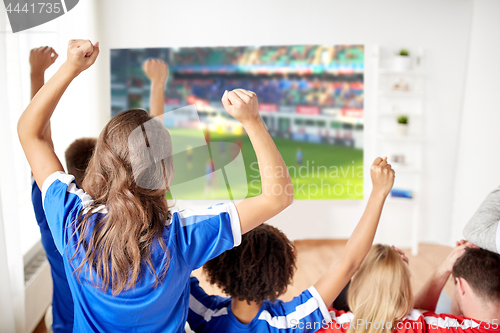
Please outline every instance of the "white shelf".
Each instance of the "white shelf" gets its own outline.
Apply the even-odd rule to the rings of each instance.
[[[384,97],[411,98],[421,98],[425,95],[421,92],[407,91],[387,90],[379,90],[379,95]]]
[[[385,75],[389,75],[402,76],[400,75],[409,76],[425,76],[425,74],[423,71],[419,70],[399,71],[387,69],[379,69],[379,74]]]
[[[397,134],[390,134],[380,133],[376,136],[379,140],[394,141],[416,142],[423,142],[424,138],[422,136],[418,135],[405,135],[405,136]]]
[[[400,113],[393,112],[383,112],[376,115],[379,117],[394,117],[395,119],[403,113],[399,112]],[[422,117],[422,114],[420,113],[412,113],[404,112],[404,115],[408,115],[410,118],[417,117]]]
[[[396,173],[404,173],[408,174],[410,173],[417,174],[421,172],[421,169],[417,167],[409,165],[403,165],[395,163],[389,162],[392,166]]]
[[[372,115],[375,140],[371,140],[372,150],[376,154],[384,154],[389,157],[393,154],[401,154],[407,158],[408,164],[391,163],[397,175],[402,176],[403,185],[408,180],[413,198],[388,197],[386,201],[388,205],[403,206],[394,210],[400,213],[402,211],[407,213],[411,229],[411,246],[413,255],[418,254],[418,232],[420,221],[421,202],[417,194],[422,193],[422,183],[421,178],[424,171],[422,167],[423,163],[422,158],[423,144],[426,140],[422,132],[425,127],[426,109],[426,83],[428,75],[424,72],[426,59],[424,49],[420,48],[411,51],[418,57],[420,65],[410,70],[402,71],[393,70],[390,64],[389,52],[381,52],[380,47],[375,45],[372,59],[375,69],[373,79],[374,88],[373,95],[375,110]],[[390,127],[390,118],[393,118],[393,125],[396,121],[396,117],[405,113],[416,120],[416,125],[411,127],[417,134],[401,135]],[[407,86],[413,90],[392,90],[398,83],[398,79],[406,84],[399,84],[398,88]],[[396,113],[395,105],[401,111]],[[396,51],[388,49],[384,51]],[[385,53],[385,57],[380,56]]]
[[[389,194],[389,195],[386,200],[386,203],[391,204],[413,204],[415,203],[415,199],[413,198],[395,197],[394,197]]]

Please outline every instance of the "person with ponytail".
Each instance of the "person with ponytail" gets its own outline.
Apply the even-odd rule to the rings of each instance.
[[[67,60],[33,98],[18,122],[18,135],[36,182],[42,184],[42,200],[46,218],[55,244],[63,259],[65,271],[74,302],[74,332],[183,332],[188,312],[191,272],[225,251],[239,245],[242,235],[258,226],[290,205],[293,200],[293,188],[283,160],[259,116],[257,96],[252,92],[240,89],[223,92],[222,103],[227,112],[242,123],[252,143],[261,169],[262,195],[243,200],[237,204],[223,203],[201,210],[179,210],[168,205],[166,195],[173,178],[172,144],[168,130],[144,110],[131,110],[121,113],[110,120],[101,133],[83,179],[82,189],[78,188],[72,175],[66,174],[44,133],[57,104],[72,81],[95,62],[99,53],[99,43],[93,44],[88,40],[71,40],[68,45]],[[278,195],[269,189],[282,188]]]

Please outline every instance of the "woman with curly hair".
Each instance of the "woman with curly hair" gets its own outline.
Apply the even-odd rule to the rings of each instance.
[[[241,245],[225,252],[205,264],[204,269],[210,283],[216,285],[231,298],[207,295],[195,277],[191,277],[191,293],[188,318],[188,323],[195,332],[314,332],[333,320],[327,308],[338,296],[362,263],[371,246],[385,200],[392,187],[394,180],[394,172],[386,159],[377,158],[371,168],[373,190],[364,213],[346,246],[345,252],[340,262],[334,264],[318,282],[289,302],[284,302],[276,298],[284,293],[291,282],[295,271],[296,254],[293,245],[283,233],[274,227],[264,224],[243,235]]]

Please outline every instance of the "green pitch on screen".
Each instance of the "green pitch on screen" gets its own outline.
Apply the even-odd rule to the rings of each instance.
[[[295,199],[304,200],[330,200],[335,199],[356,200],[363,199],[363,150],[347,147],[328,144],[301,142],[280,138],[273,139],[287,166],[293,183]],[[238,184],[231,184],[231,191],[234,197],[243,197],[248,188],[248,197],[258,196],[261,192],[261,185],[256,156],[249,139],[246,134],[239,135],[210,132],[210,143],[215,144],[222,141],[229,143],[239,143],[241,147],[247,176],[247,186],[242,186],[238,189]],[[220,200],[228,198],[228,190],[223,177],[215,177],[211,180],[204,176],[178,187],[174,195],[176,199],[189,200]],[[174,160],[175,172],[175,177],[189,178],[186,173],[204,174],[210,158],[204,154],[194,154],[189,158],[184,155]],[[198,130],[186,129],[168,129],[175,132],[175,140],[172,144],[188,149],[188,140],[190,136],[196,135]],[[301,165],[297,164],[297,152],[300,148],[303,156]],[[227,162],[231,162],[231,153],[229,146],[226,155]],[[186,138],[185,143],[182,138]]]

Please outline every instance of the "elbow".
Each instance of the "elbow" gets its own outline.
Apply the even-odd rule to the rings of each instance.
[[[354,259],[352,260],[342,260],[341,265],[344,268],[342,269],[345,273],[345,275],[350,277],[351,278],[357,271],[361,265],[362,264],[362,260]]]
[[[17,125],[17,129],[18,137],[21,143],[22,144],[25,139],[26,135],[22,120],[22,118],[18,121]]]
[[[281,209],[280,210],[280,211],[285,209],[291,205],[293,203],[294,199],[294,193],[292,184],[290,181],[290,183],[285,186],[284,185],[284,190],[276,197],[277,203]]]
[[[293,190],[291,193],[271,194],[262,193],[262,196],[265,200],[272,208],[273,212],[274,210],[276,214],[284,210],[292,204],[294,199],[293,192]]]

